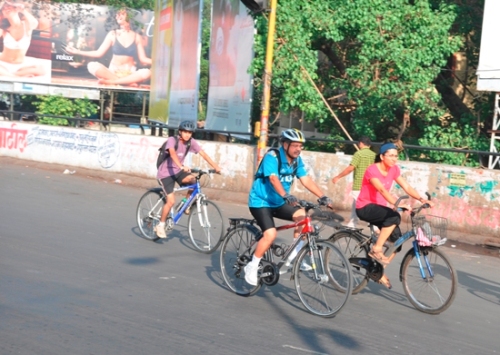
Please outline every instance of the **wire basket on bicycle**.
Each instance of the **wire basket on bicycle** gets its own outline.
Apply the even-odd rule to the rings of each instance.
[[[417,215],[412,218],[412,224],[416,234],[416,239],[420,246],[437,246],[442,245],[446,242],[447,238],[447,219],[442,217],[428,214],[424,215]]]

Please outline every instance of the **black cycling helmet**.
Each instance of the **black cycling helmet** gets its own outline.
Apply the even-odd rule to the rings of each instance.
[[[192,132],[194,133],[196,129],[195,122],[186,120],[186,121],[181,122],[178,129],[184,131]]]
[[[281,132],[280,140],[283,142],[286,141],[290,142],[294,142],[305,143],[305,137],[301,131],[297,129],[293,128],[289,129],[287,129]]]

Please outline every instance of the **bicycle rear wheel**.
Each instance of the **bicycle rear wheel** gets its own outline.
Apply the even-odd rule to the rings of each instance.
[[[329,239],[339,250],[341,250],[348,259],[355,258],[368,258],[368,247],[361,238],[348,231],[342,231],[332,235]],[[358,293],[368,284],[368,277],[366,269],[355,263],[351,263],[353,279],[353,295]],[[341,289],[340,283],[338,286]]]
[[[311,249],[309,245],[302,249],[296,259],[294,266],[294,278],[296,291],[302,303],[309,312],[322,317],[333,317],[342,309],[347,302],[352,292],[352,273],[350,265],[347,259],[342,252],[331,243],[326,241],[317,241],[315,247]],[[302,271],[300,266],[303,261],[304,261],[313,267],[308,271]],[[335,285],[341,285],[343,289],[340,289]]]
[[[261,287],[261,282],[256,286],[252,286],[245,281],[245,275],[244,268],[252,259],[255,248],[257,244],[256,239],[258,235],[258,230],[253,226],[242,224],[229,232],[225,237],[221,249],[220,257],[221,271],[226,285],[235,293],[242,296],[250,296],[256,293]]]
[[[138,204],[136,213],[138,226],[141,233],[144,238],[154,241],[159,239],[154,230],[155,226],[159,223],[163,206],[165,201],[162,194],[159,191],[151,190],[145,193],[141,198]]]
[[[425,313],[434,314],[438,314],[444,311],[451,305],[456,295],[458,281],[456,272],[449,259],[440,249],[432,248],[420,248],[420,257],[417,258],[413,249],[408,252],[404,258],[401,268],[401,275],[404,291],[409,300],[416,309]],[[422,275],[420,264],[425,275],[425,279]]]
[[[202,197],[199,202],[199,208],[197,202],[193,202],[190,214],[188,218],[188,232],[192,243],[196,251],[208,254],[213,253],[219,246],[222,241],[222,238],[224,230],[224,224],[222,214],[218,206],[214,203]]]

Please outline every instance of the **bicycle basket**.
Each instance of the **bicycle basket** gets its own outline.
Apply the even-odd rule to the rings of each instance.
[[[445,218],[433,215],[422,215],[413,217],[413,221],[416,234],[416,240],[420,246],[437,246],[441,245],[445,243],[447,239],[447,219]]]

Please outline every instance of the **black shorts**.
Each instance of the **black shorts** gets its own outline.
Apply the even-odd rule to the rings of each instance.
[[[252,215],[255,219],[262,232],[275,227],[274,221],[274,217],[277,218],[290,221],[293,221],[293,214],[302,207],[298,206],[292,206],[288,204],[285,204],[277,208],[270,208],[266,207],[258,208],[249,208]]]
[[[401,231],[399,225],[401,221],[401,217],[399,213],[388,207],[375,204],[369,204],[364,207],[356,210],[357,216],[362,220],[367,222],[380,228],[396,225],[396,227],[390,237],[390,241],[394,242],[396,240],[401,236]]]
[[[180,171],[178,174],[164,178],[160,180],[158,180],[162,188],[166,195],[173,193],[176,181],[181,187],[182,182],[185,178],[186,177],[190,175],[190,172]]]

